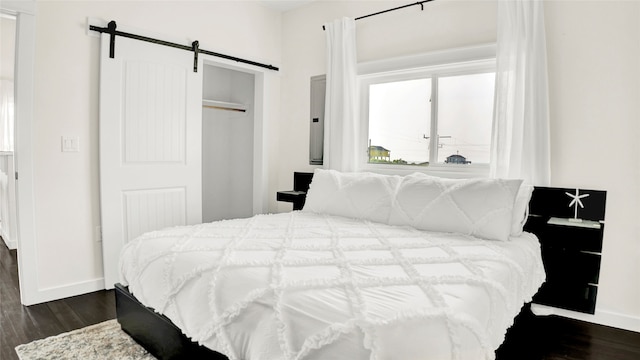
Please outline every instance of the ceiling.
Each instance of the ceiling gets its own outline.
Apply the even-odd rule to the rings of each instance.
[[[261,3],[266,6],[273,9],[281,12],[285,12],[302,6],[316,0],[261,0]]]

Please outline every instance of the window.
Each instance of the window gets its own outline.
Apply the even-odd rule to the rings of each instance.
[[[488,169],[489,160],[494,98],[495,72],[495,58],[485,60],[459,61],[408,70],[379,72],[361,76],[361,112],[366,152],[364,168],[378,167],[415,168],[461,171],[465,169]]]

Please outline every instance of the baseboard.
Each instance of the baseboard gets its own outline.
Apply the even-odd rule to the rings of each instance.
[[[99,278],[86,281],[63,285],[61,286],[38,289],[38,291],[30,296],[22,296],[22,304],[28,306],[74,296],[80,295],[105,289],[104,284],[104,278]]]
[[[4,242],[9,250],[13,250],[17,249],[17,242],[13,240],[7,240],[7,238],[3,235],[2,234],[2,238]]]
[[[597,309],[594,315],[556,308],[538,304],[532,304],[531,309],[534,314],[541,316],[552,315],[556,315],[597,324],[603,325],[640,333],[640,317],[631,316],[610,311]]]

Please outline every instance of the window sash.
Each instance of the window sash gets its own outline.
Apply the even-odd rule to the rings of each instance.
[[[438,163],[438,79],[442,77],[488,73],[496,71],[495,57],[492,58],[429,66],[425,67],[387,71],[378,73],[371,73],[359,76],[361,108],[361,136],[359,149],[363,150],[359,160],[361,170],[373,170],[377,172],[402,173],[419,171],[433,173],[441,173],[454,177],[466,177],[463,175],[482,176],[488,176],[489,164],[468,164],[463,167],[455,164]],[[371,85],[393,82],[397,82],[425,78],[431,78],[431,117],[429,147],[429,167],[410,165],[377,164],[368,162],[369,112],[369,105],[370,96],[369,89]]]

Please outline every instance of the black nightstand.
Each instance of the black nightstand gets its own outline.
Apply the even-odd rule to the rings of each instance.
[[[604,226],[604,216],[606,197],[606,191],[587,190],[578,189],[580,195],[589,195],[579,199],[585,208],[578,208],[578,216],[583,222],[574,221],[576,205],[569,207],[573,199],[569,194],[575,197],[576,189],[535,187],[530,206],[530,215],[524,229],[536,235],[540,241],[547,280],[533,299],[534,303],[593,314],[595,310],[600,268]]]
[[[289,202],[293,202],[293,210],[300,210],[303,208],[306,198],[306,192],[302,191],[296,191],[293,190],[289,191],[277,191],[277,201]]]
[[[289,202],[293,202],[293,210],[301,210],[303,207],[306,199],[306,195],[314,173],[300,172],[294,172],[294,189],[287,191],[277,191],[277,201]]]

